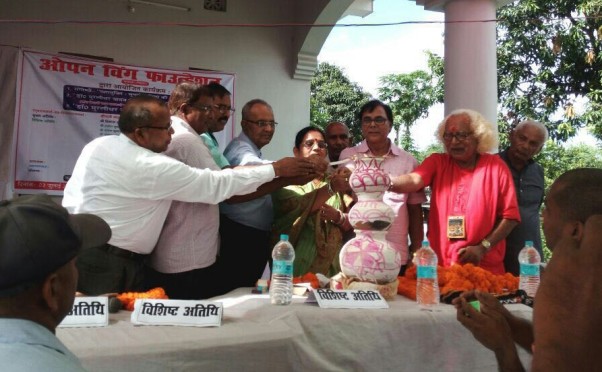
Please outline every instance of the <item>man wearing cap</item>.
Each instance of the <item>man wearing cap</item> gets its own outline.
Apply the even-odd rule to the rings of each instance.
[[[84,371],[79,361],[61,342],[54,334],[56,328],[72,308],[78,275],[75,264],[77,251],[105,244],[111,236],[111,229],[100,217],[87,214],[72,215],[45,195],[18,197],[10,201],[0,201],[0,370],[5,371]]]
[[[167,105],[157,98],[145,94],[128,100],[123,108],[118,121],[121,134],[117,136],[106,136],[97,138],[84,147],[64,191],[63,204],[71,213],[93,213],[104,219],[112,229],[112,238],[106,245],[88,250],[81,255],[77,263],[79,274],[78,291],[91,295],[113,292],[136,291],[144,290],[144,260],[152,251],[156,244],[172,200],[190,202],[217,203],[234,195],[253,192],[262,184],[278,177],[296,176],[314,173],[315,166],[309,161],[302,162],[290,157],[268,165],[234,170],[214,170],[193,168],[177,160],[162,154],[170,143],[173,130]],[[201,112],[205,107],[196,107]]]

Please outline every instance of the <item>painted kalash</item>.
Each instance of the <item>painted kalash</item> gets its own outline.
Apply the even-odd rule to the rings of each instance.
[[[345,244],[341,249],[339,258],[342,272],[331,278],[331,288],[338,289],[378,290],[385,299],[392,299],[397,293],[398,282],[397,278],[401,265],[401,257],[400,252],[393,248],[386,238],[386,234],[395,217],[393,211],[383,200],[384,193],[390,185],[391,181],[388,175],[381,167],[385,157],[354,157],[355,168],[349,179],[350,186],[357,196],[358,200],[349,212],[349,220],[354,229],[356,236]]]

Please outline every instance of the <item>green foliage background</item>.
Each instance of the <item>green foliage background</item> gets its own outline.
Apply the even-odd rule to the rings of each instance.
[[[580,128],[587,127],[593,136],[602,141],[602,0],[519,0],[497,9],[497,42],[498,84],[500,149],[507,148],[509,132],[512,126],[525,119],[533,119],[544,123],[549,131],[550,139],[536,159],[544,169],[546,191],[558,176],[570,169],[581,167],[602,167],[602,142],[595,146],[580,144],[567,146],[566,141],[575,135]],[[433,144],[423,151],[417,149],[409,132],[418,119],[427,117],[430,108],[435,104],[443,101],[443,58],[427,51],[427,70],[418,70],[410,73],[386,75],[380,78],[379,99],[390,105],[394,114],[394,131],[401,134],[396,143],[421,161],[431,153],[444,151],[440,144]],[[361,141],[360,126],[354,115],[371,96],[355,83],[351,82],[340,67],[322,62],[311,84],[311,123],[323,126],[331,120],[342,120],[350,127],[354,143]],[[550,251],[544,246],[545,255],[549,259]]]
[[[371,97],[369,93],[365,92],[357,83],[351,82],[344,72],[342,68],[328,63],[320,63],[314,76],[311,81],[310,110],[310,120],[312,124],[324,128],[329,122],[334,120],[344,122],[350,129],[351,138],[354,144],[361,141],[361,127],[355,116],[363,104],[369,101]]]
[[[563,142],[575,134],[578,129],[587,125],[596,138],[602,139],[602,18],[600,14],[602,2],[598,0],[519,0],[498,9],[498,29],[497,49],[498,71],[498,88],[500,104],[500,117],[511,125],[530,117],[547,124],[552,139]]]

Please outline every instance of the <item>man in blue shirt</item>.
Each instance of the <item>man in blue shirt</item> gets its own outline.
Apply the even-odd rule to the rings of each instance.
[[[78,359],[61,342],[54,334],[55,329],[72,309],[78,277],[75,261],[79,249],[101,246],[111,238],[111,229],[101,218],[88,214],[72,215],[45,195],[22,197],[0,203],[0,369],[5,372],[42,371],[84,371]]]
[[[221,219],[220,224],[221,248],[219,261],[231,288],[254,286],[255,282],[260,278],[270,256],[269,241],[273,218],[272,201],[269,193],[251,200],[234,204],[232,200],[220,204]],[[278,123],[274,119],[273,110],[268,103],[260,99],[254,99],[245,104],[242,110],[242,132],[230,142],[224,151],[224,155],[233,167],[240,166],[264,164],[273,162],[262,158],[261,148],[270,143]]]
[[[514,127],[510,134],[510,146],[504,151],[500,153],[500,157],[505,161],[512,173],[515,188],[522,222],[513,229],[506,239],[506,250],[504,260],[505,271],[519,276],[518,254],[528,240],[532,241],[543,259],[542,243],[540,229],[540,209],[544,196],[544,176],[542,167],[537,163],[533,159],[541,150],[548,137],[548,131],[542,123],[528,120],[520,123]]]

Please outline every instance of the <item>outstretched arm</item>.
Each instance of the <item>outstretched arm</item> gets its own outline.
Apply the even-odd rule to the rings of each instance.
[[[325,169],[325,165],[319,164],[307,158],[303,158],[287,157],[272,163],[277,178],[258,187],[256,191],[252,193],[243,195],[236,195],[226,200],[226,203],[232,204],[250,201],[273,192],[283,187],[290,185],[298,185],[307,183],[313,179],[322,175]]]
[[[424,187],[424,183],[421,176],[418,174],[413,172],[407,174],[391,177],[391,184],[389,190],[398,193],[405,193],[418,191]]]

